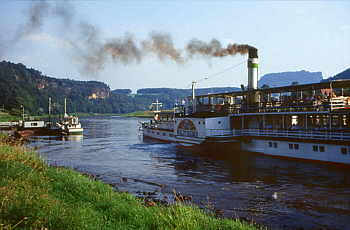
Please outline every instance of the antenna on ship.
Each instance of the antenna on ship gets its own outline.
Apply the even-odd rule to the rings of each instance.
[[[156,105],[156,111],[153,112],[157,113],[161,112],[159,111],[159,107],[157,106],[160,106],[161,108],[162,105],[163,104],[158,102],[158,98],[156,98],[156,103],[152,103],[152,105]]]
[[[68,117],[67,113],[66,112],[66,99],[65,97],[64,106],[64,117]]]
[[[196,107],[195,98],[195,83],[197,83],[197,82],[193,80],[192,83],[192,99],[193,113],[197,112],[195,111]]]
[[[49,114],[49,128],[51,128],[51,97],[49,97],[49,112],[48,110]]]

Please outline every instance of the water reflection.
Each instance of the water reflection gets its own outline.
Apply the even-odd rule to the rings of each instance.
[[[284,228],[317,228],[321,227],[336,229],[344,229],[344,224],[349,227],[350,207],[350,168],[316,163],[288,160],[267,156],[257,155],[245,152],[212,152],[211,154],[177,150],[174,155],[160,152],[151,156],[159,165],[166,165],[172,168],[177,176],[175,183],[168,186],[163,192],[169,192],[174,189],[188,195],[193,195],[195,203],[201,203],[210,197],[211,205],[216,208],[224,209],[227,216],[236,217],[245,217],[271,227]]]
[[[70,135],[66,136],[63,136],[61,137],[62,141],[72,141],[79,142],[83,140],[83,135]]]

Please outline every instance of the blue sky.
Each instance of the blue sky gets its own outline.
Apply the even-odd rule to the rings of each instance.
[[[350,1],[198,1],[58,1],[48,2],[47,11],[52,10],[58,5],[65,5],[70,21],[65,21],[53,14],[43,16],[41,25],[30,30],[26,27],[28,23],[29,9],[39,2],[21,1],[0,1],[0,25],[2,33],[0,37],[0,51],[1,59],[17,63],[22,63],[29,67],[40,70],[43,74],[54,77],[81,80],[96,80],[105,82],[112,88],[129,88],[135,91],[140,88],[155,87],[187,88],[193,80],[198,80],[247,60],[247,55],[228,56],[223,58],[211,58],[195,57],[179,64],[170,59],[159,60],[155,54],[147,54],[140,62],[132,61],[126,64],[112,61],[110,57],[105,58],[99,71],[90,71],[85,69],[81,59],[82,55],[76,53],[74,46],[82,46],[85,53],[95,45],[79,40],[87,38],[77,35],[83,21],[97,30],[98,41],[103,43],[130,35],[138,45],[153,32],[167,34],[171,37],[174,47],[183,51],[189,41],[194,38],[207,42],[216,39],[224,46],[230,43],[249,44],[259,49],[259,75],[275,72],[306,70],[311,71],[321,71],[324,78],[334,75],[350,67]],[[205,81],[201,81],[196,87],[231,86],[238,86],[242,83],[247,85],[247,69],[245,63],[229,71]]]

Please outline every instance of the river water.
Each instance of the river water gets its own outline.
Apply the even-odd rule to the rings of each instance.
[[[139,122],[146,119],[112,116],[110,117],[82,117],[80,120],[84,128],[84,135],[61,138],[55,137],[38,137],[31,139],[29,145],[35,148],[49,163],[73,168],[88,173],[98,175],[101,180],[115,186],[119,191],[123,190],[135,195],[150,194],[154,197],[169,201],[173,200],[173,190],[189,197],[192,196],[191,202],[205,208],[215,210],[223,210],[223,214],[230,218],[241,218],[274,229],[294,229],[298,228],[309,229],[350,229],[350,167],[343,167],[318,163],[289,160],[249,153],[235,152],[225,153],[218,151],[207,154],[195,153],[179,149],[173,143],[146,143],[138,132]]]

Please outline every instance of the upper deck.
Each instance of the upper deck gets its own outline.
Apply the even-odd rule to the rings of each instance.
[[[190,98],[189,114],[197,113],[210,112],[213,114],[220,114],[224,115],[231,114],[260,113],[267,113],[286,112],[290,113],[297,112],[311,112],[322,111],[350,113],[350,80],[336,80],[334,81],[290,86],[241,91],[217,94],[200,95],[195,97],[195,102]],[[193,107],[193,102],[196,105]]]

